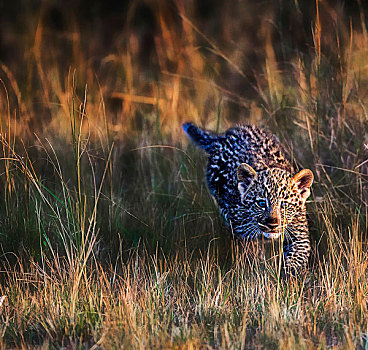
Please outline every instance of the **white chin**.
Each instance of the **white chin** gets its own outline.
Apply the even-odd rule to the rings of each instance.
[[[263,236],[268,239],[276,239],[280,237],[281,233],[282,232],[279,231],[275,232],[262,232]]]

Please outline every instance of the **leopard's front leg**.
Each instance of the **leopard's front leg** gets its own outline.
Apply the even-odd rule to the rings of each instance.
[[[296,236],[289,237],[284,239],[283,248],[283,275],[300,275],[304,271],[307,266],[310,253],[311,249],[308,228],[304,229],[304,234],[300,234]]]

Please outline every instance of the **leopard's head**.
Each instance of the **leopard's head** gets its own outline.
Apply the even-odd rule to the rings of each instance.
[[[288,232],[287,228],[289,227],[291,222],[300,214],[305,212],[305,203],[310,194],[310,190],[313,180],[313,173],[308,169],[304,169],[292,177],[288,171],[278,168],[270,168],[257,172],[252,167],[244,163],[237,168],[238,184],[238,188],[240,193],[244,220],[247,220],[248,224],[245,229],[249,232],[244,232],[244,236],[250,236],[254,237],[262,235],[266,238],[271,239],[275,239]]]

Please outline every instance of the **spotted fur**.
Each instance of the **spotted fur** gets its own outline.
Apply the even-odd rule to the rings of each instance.
[[[207,172],[206,177],[209,190],[217,202],[221,213],[234,235],[245,240],[255,240],[263,236],[268,239],[283,239],[283,260],[284,272],[294,274],[301,272],[306,267],[310,251],[310,244],[306,213],[305,202],[310,194],[310,187],[313,181],[313,173],[307,168],[292,176],[290,163],[285,157],[281,146],[276,137],[257,127],[248,125],[231,128],[223,134],[218,134],[202,129],[191,123],[184,123],[183,128],[193,142],[208,153]]]

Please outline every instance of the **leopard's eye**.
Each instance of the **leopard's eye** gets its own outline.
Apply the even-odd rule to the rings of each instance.
[[[281,201],[280,204],[280,208],[283,209],[287,209],[288,203],[285,201]]]
[[[258,199],[256,202],[257,206],[261,208],[262,209],[266,209],[267,205],[266,200],[264,199]]]

